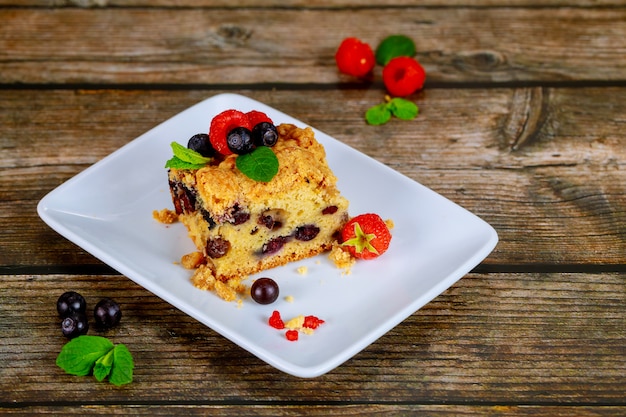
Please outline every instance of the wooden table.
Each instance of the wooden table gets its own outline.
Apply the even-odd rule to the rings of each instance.
[[[0,274],[0,414],[241,415],[515,415],[586,416],[626,414],[626,2],[618,0],[539,0],[411,1],[224,0],[0,0]],[[36,204],[46,193],[155,125],[206,98],[222,92],[236,92],[260,100],[314,126],[421,183],[477,214],[498,229],[500,242],[488,258],[455,285],[342,366],[319,378],[301,379],[276,370],[100,262],[47,227],[36,214]],[[90,304],[107,295],[123,304],[123,323],[109,335],[131,349],[136,359],[135,382],[120,388],[90,379],[67,375],[54,364],[63,343],[55,308],[57,296],[69,289],[81,292]],[[409,97],[420,106],[420,116],[412,121],[395,120],[377,128],[364,122],[364,110],[383,100],[384,92],[379,66],[372,82],[360,82],[338,73],[332,56],[343,37],[356,36],[375,46],[385,36],[398,33],[412,36],[428,76],[424,91]]]

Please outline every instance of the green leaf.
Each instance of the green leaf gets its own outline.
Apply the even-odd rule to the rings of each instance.
[[[268,182],[277,174],[279,167],[279,161],[271,148],[265,146],[261,146],[247,154],[239,155],[236,160],[236,167],[245,175],[251,179],[262,182]]]
[[[368,124],[373,125],[380,125],[384,124],[390,120],[391,116],[391,112],[387,103],[382,103],[369,108],[366,112],[365,117]]]
[[[375,53],[376,60],[378,64],[384,66],[392,59],[396,57],[403,56],[413,57],[416,53],[416,47],[413,40],[403,35],[391,35],[384,39],[378,46]]]
[[[173,141],[171,145],[174,155],[171,159],[166,162],[165,166],[166,168],[185,169],[198,169],[204,166],[212,160],[212,158],[205,157],[193,150],[185,147]]]
[[[117,386],[120,386],[132,382],[133,378],[134,361],[132,355],[125,345],[121,344],[117,344],[113,350],[113,362],[109,378],[109,382]]]
[[[109,351],[108,353],[101,357],[97,360],[93,369],[93,374],[95,378],[99,381],[104,380],[109,374],[113,365],[114,356],[113,356],[115,348]]]
[[[394,98],[390,100],[389,105],[392,114],[396,117],[403,120],[411,120],[417,117],[419,111],[418,106],[414,103],[408,100],[400,98]]]
[[[165,168],[186,169],[199,169],[205,166],[207,164],[193,164],[186,162],[182,160],[176,156],[174,156],[166,162],[165,167]]]
[[[56,364],[68,373],[73,375],[82,376],[88,375],[92,370],[97,360],[108,353],[113,348],[114,344],[105,337],[82,335],[73,339],[64,345],[56,360]]]

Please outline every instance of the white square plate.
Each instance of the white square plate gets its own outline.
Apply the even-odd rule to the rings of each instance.
[[[206,132],[213,116],[227,109],[264,111],[276,123],[306,124],[259,102],[237,94],[222,94],[202,101],[150,130],[55,189],[41,200],[38,206],[39,216],[53,229],[146,289],[278,369],[299,377],[314,377],[328,372],[353,356],[447,289],[483,260],[494,248],[498,239],[496,231],[483,220],[424,186],[317,130],[316,137],[326,148],[328,162],[338,178],[338,187],[350,203],[350,214],[374,212],[395,222],[391,246],[385,255],[375,260],[358,262],[347,276],[324,255],[270,270],[249,278],[249,284],[257,276],[270,276],[279,283],[281,296],[274,304],[262,306],[248,298],[240,305],[223,301],[214,294],[195,288],[190,281],[191,272],[175,264],[185,254],[195,250],[182,224],[166,226],[152,219],[152,210],[173,207],[167,184],[165,161],[171,157],[170,142],[176,141],[184,145],[193,134]],[[297,342],[287,341],[283,332],[274,329],[266,323],[273,310],[278,310],[285,320],[300,315],[314,315],[326,321],[311,335],[302,334]],[[365,185],[360,179],[365,171],[371,180]],[[295,270],[305,265],[309,270],[304,276]],[[294,297],[292,303],[284,300],[287,295]]]

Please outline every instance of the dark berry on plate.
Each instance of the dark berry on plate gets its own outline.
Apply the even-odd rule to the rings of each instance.
[[[230,248],[230,242],[220,237],[212,239],[208,239],[206,247],[206,255],[214,259],[222,257],[226,255]]]
[[[121,319],[122,314],[121,309],[118,303],[108,297],[99,301],[96,305],[94,309],[94,317],[96,324],[99,328],[106,329],[113,327],[119,323]]]
[[[83,296],[76,292],[72,291],[69,291],[64,293],[58,298],[57,303],[57,309],[59,316],[63,318],[67,316],[72,313],[85,313],[86,307],[86,302]]]
[[[252,284],[251,289],[251,296],[253,300],[260,304],[270,304],[274,302],[278,298],[279,294],[279,288],[277,283],[273,279],[269,278],[259,278]]]
[[[216,152],[211,143],[209,139],[209,135],[204,133],[200,133],[193,136],[189,139],[187,147],[190,149],[195,151],[206,157],[210,157],[214,156]]]
[[[239,155],[244,154],[250,153],[255,147],[255,146],[252,140],[251,131],[244,127],[237,127],[228,132],[227,138],[227,143],[228,147],[231,152]]]
[[[253,141],[256,146],[266,146],[271,147],[275,145],[278,139],[278,133],[276,127],[271,123],[266,122],[262,122],[255,125],[252,130],[252,137]]]
[[[62,333],[66,337],[71,339],[76,337],[87,333],[89,326],[87,317],[84,312],[72,312],[64,318],[61,324]]]
[[[320,228],[314,225],[305,225],[297,228],[295,232],[295,239],[302,241],[309,241],[313,239],[319,234]]]

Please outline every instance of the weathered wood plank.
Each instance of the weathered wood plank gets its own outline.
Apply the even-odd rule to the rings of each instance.
[[[487,82],[570,81],[575,80],[596,81],[623,80],[626,64],[626,25],[626,11],[622,8],[550,8],[546,9],[390,7],[379,9],[242,9],[86,9],[0,9],[0,83],[169,83],[173,84],[270,83],[322,83],[333,84],[351,79],[338,75],[333,57],[339,42],[346,36],[356,36],[375,45],[388,34],[403,33],[416,39],[419,59],[427,69],[428,82]]]
[[[626,341],[626,274],[470,274],[348,362],[330,373],[315,379],[301,379],[282,374],[122,276],[4,275],[0,292],[0,311],[3,342],[0,346],[0,362],[12,365],[0,367],[0,404],[88,403],[97,398],[97,403],[206,402],[224,404],[265,402],[310,403],[351,401],[393,404],[500,404],[506,398],[506,404],[589,404],[623,406],[623,388],[626,383],[626,357],[623,352]],[[136,357],[135,381],[121,390],[92,379],[66,375],[54,365],[54,360],[65,340],[61,335],[55,309],[56,297],[70,288],[83,293],[91,306],[104,296],[115,298],[122,306],[124,315],[121,325],[105,334],[116,342],[125,343]]]
[[[252,96],[311,124],[427,186],[483,217],[498,230],[501,242],[485,262],[493,264],[624,264],[626,260],[626,196],[624,167],[626,159],[623,116],[626,112],[626,89],[617,88],[561,89],[429,90],[417,101],[423,111],[416,121],[393,121],[382,127],[367,126],[361,118],[365,109],[380,100],[380,93],[372,90],[290,91],[243,91]],[[156,124],[215,92],[211,91],[61,91],[38,92],[25,90],[0,92],[0,106],[9,110],[0,114],[0,122],[4,128],[0,141],[0,219],[1,265],[32,265],[93,264],[94,259],[53,232],[36,217],[35,205],[47,192]],[[607,93],[617,99],[609,104],[605,99]]]
[[[377,1],[375,5],[369,0],[235,0],[178,0],[174,3],[168,0],[27,0],[0,0],[0,6],[35,7],[66,7],[70,6],[86,8],[119,7],[131,7],[206,8],[224,8],[231,9],[244,8],[267,9],[278,8],[282,9],[289,8],[324,9],[414,7],[416,2],[412,0],[393,0]],[[619,0],[578,0],[574,1],[562,0],[428,0],[419,2],[420,7],[522,7],[575,7],[592,8],[616,6],[620,8],[624,4]]]
[[[106,415],[125,415],[170,416],[175,415],[196,416],[237,417],[245,415],[281,417],[286,416],[336,416],[340,417],[355,416],[384,416],[388,417],[414,415],[443,416],[493,416],[504,417],[509,416],[570,417],[574,415],[581,417],[618,416],[626,414],[626,406],[592,406],[588,405],[578,406],[494,405],[418,405],[409,404],[393,405],[388,404],[332,405],[299,405],[287,404],[265,405],[239,405],[99,405],[77,406],[30,406],[17,409],[2,409],[4,415],[16,416],[47,415]]]

